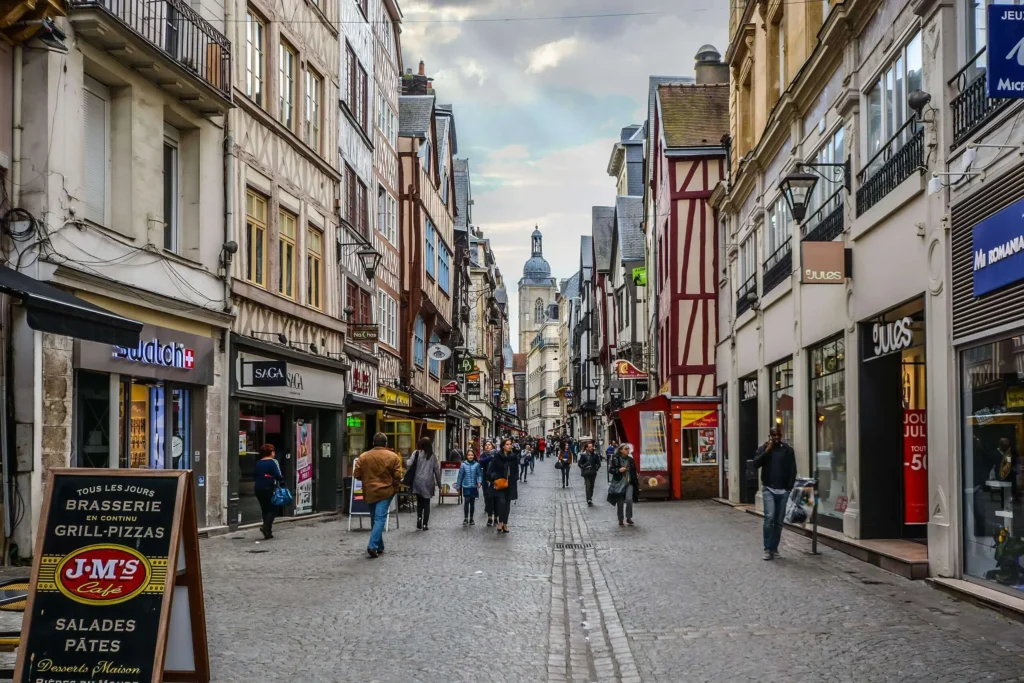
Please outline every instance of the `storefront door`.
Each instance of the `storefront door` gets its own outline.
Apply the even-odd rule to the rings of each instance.
[[[758,432],[758,383],[756,374],[740,379],[739,426],[739,436],[738,440],[741,484],[740,489],[740,502],[747,504],[753,504],[758,490],[758,473],[753,467],[751,462],[755,456],[759,445]]]

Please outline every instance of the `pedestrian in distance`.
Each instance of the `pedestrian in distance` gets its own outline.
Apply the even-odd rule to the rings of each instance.
[[[435,488],[441,488],[441,471],[440,464],[434,453],[432,440],[428,437],[423,437],[418,443],[418,448],[407,461],[406,465],[409,471],[414,471],[411,483],[407,482],[417,499],[417,529],[428,530],[430,511],[430,502],[435,492]]]
[[[631,444],[625,443],[618,447],[612,459],[613,480],[609,486],[608,502],[615,504],[619,526],[626,524],[633,526],[633,504],[638,501],[638,477],[636,465],[633,455],[633,448]]]
[[[593,506],[592,500],[596,478],[602,463],[601,456],[596,450],[594,441],[589,441],[584,444],[584,449],[579,459],[578,463],[585,485],[585,494],[588,506]]]
[[[761,476],[764,512],[763,527],[764,560],[768,561],[778,557],[786,505],[790,492],[794,485],[797,473],[795,453],[792,447],[782,439],[781,432],[775,425],[770,428],[768,441],[759,448],[751,466],[761,469]]]
[[[486,477],[490,483],[493,491],[496,519],[496,525],[498,533],[509,533],[508,524],[511,504],[515,490],[513,486],[518,466],[518,460],[513,450],[513,443],[511,439],[505,437],[501,442],[501,448],[491,461],[489,465]]]
[[[457,476],[456,489],[462,494],[464,509],[464,517],[463,526],[475,525],[474,517],[476,500],[479,495],[479,490],[483,482],[483,472],[480,464],[476,459],[476,455],[470,447],[466,452],[466,458],[461,465]]]
[[[262,521],[260,529],[265,540],[273,538],[273,524],[280,511],[279,507],[273,504],[273,494],[277,487],[284,485],[284,478],[275,456],[275,447],[271,444],[264,444],[260,449],[260,458],[255,465],[254,480],[254,491],[261,509]]]
[[[568,449],[559,452],[555,465],[556,469],[560,470],[562,488],[566,488],[569,484],[569,472],[571,468]]]
[[[538,439],[537,444],[537,450],[542,453],[546,451],[547,443],[546,439],[542,437]]]
[[[495,497],[493,488],[486,475],[489,468],[490,464],[498,453],[493,441],[489,439],[484,442],[484,448],[481,452],[480,459],[481,468],[484,474],[482,491],[485,505],[485,511],[488,517],[487,524],[488,528],[496,522],[495,507]]]
[[[528,445],[522,450],[519,463],[519,476],[518,480],[525,483],[532,464],[533,458],[532,450],[530,445]]]
[[[364,500],[368,507],[373,524],[368,544],[367,553],[372,560],[384,552],[383,536],[392,499],[398,491],[401,484],[401,458],[395,453],[387,448],[388,443],[387,436],[382,433],[376,433],[372,439],[373,448],[359,456],[354,463],[353,477],[362,482]]]
[[[536,461],[539,453],[532,448],[529,449],[530,453],[529,462],[530,473],[533,474]]]

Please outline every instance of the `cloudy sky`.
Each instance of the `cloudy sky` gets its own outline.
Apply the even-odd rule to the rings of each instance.
[[[405,67],[415,69],[422,58],[441,102],[454,104],[460,157],[469,158],[474,199],[473,220],[491,240],[510,295],[513,346],[518,335],[517,285],[530,250],[529,236],[536,224],[544,233],[544,253],[556,278],[569,278],[578,268],[580,236],[590,232],[591,206],[614,204],[615,186],[605,169],[620,128],[645,120],[648,75],[693,75],[694,56],[701,45],[711,42],[724,53],[728,32],[728,0],[402,0],[404,22],[402,40]],[[630,14],[634,16],[581,17],[581,15]]]

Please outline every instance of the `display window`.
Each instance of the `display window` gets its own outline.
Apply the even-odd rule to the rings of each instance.
[[[962,399],[962,449],[964,564],[963,571],[966,576],[991,582],[997,587],[1016,594],[1024,590],[1024,525],[1015,522],[1024,519],[1022,492],[1024,473],[1021,468],[1020,454],[1024,444],[1024,335],[1019,335],[964,350],[960,355]]]
[[[825,516],[841,519],[848,505],[848,486],[846,428],[847,412],[845,388],[845,341],[841,338],[836,338],[810,349],[811,374],[810,388],[813,408],[812,449],[813,454],[812,469],[819,484],[820,499],[818,512]]]
[[[272,444],[275,448],[278,462],[286,479],[290,476],[291,463],[286,456],[292,452],[292,446],[286,443],[283,432],[284,416],[282,407],[270,404],[242,402],[239,406],[238,450],[239,472],[239,510],[242,516],[241,523],[250,523],[262,520],[260,508],[254,490],[255,463],[260,459],[260,448],[265,444]]]
[[[414,423],[410,420],[384,420],[382,432],[388,437],[388,446],[404,458],[410,457],[414,449]]]
[[[191,435],[192,425],[192,389],[157,381],[130,379],[120,384],[119,395],[119,415],[122,428],[122,447],[120,451],[120,467],[125,468],[168,469],[192,469]]]
[[[717,438],[718,432],[717,428],[709,427],[708,428],[686,429],[682,430],[683,447],[682,454],[682,465],[712,465],[718,463],[718,457]]]
[[[772,423],[780,432],[784,441],[791,442],[793,438],[793,364],[792,360],[788,360],[770,367],[769,371]]]

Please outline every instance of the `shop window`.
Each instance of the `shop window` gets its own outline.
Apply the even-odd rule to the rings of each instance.
[[[793,442],[793,366],[792,359],[769,367],[771,423],[779,430],[784,441]]]
[[[120,385],[119,399],[121,424],[124,428],[120,462],[121,468],[172,469],[191,469],[191,457],[192,390],[180,387],[168,386],[164,383],[125,382]]]
[[[245,278],[248,282],[262,287],[265,286],[267,214],[267,203],[265,198],[249,190],[247,194],[246,251]]]
[[[78,371],[76,375],[76,403],[75,407],[77,436],[76,440],[77,454],[76,465],[82,467],[105,468],[110,467],[110,377],[105,374],[83,371]]]
[[[278,292],[289,299],[294,299],[295,293],[296,229],[296,216],[282,210],[279,215],[279,252],[278,256],[279,262],[279,281]]]
[[[710,428],[688,429],[682,430],[683,445],[682,456],[682,465],[706,465],[717,464],[718,460],[717,437],[717,428]]]
[[[1024,446],[1024,334],[963,351],[960,355],[963,428],[963,492],[964,574],[993,582],[997,586],[1019,594],[1024,588],[1024,530],[1013,522],[1024,517],[1021,492],[1024,488],[1024,471],[1021,467],[1020,454]]]
[[[413,449],[413,422],[406,420],[389,420],[384,422],[382,431],[388,438],[388,447],[395,451],[404,458],[411,456]]]
[[[811,349],[811,388],[813,411],[812,444],[813,460],[811,467],[819,483],[820,497],[819,512],[823,515],[841,519],[848,503],[848,484],[846,438],[845,359],[845,345],[843,339],[839,338],[827,342],[820,346]]]

